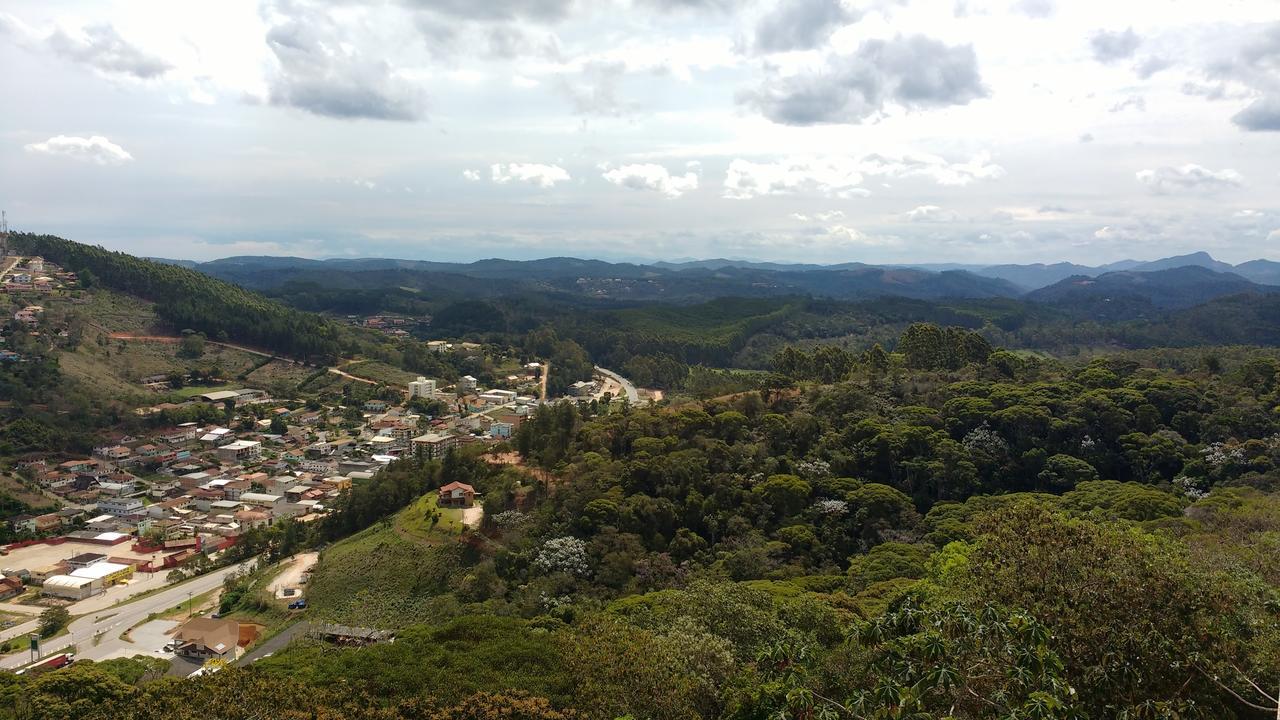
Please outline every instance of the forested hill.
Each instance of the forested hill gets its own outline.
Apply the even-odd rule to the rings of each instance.
[[[251,291],[185,267],[146,260],[130,255],[47,235],[16,233],[11,236],[11,245],[21,254],[42,256],[78,274],[86,287],[100,286],[155,302],[157,314],[177,330],[193,329],[215,339],[242,343],[304,360],[325,361],[337,358],[358,343],[346,328],[317,315],[296,310]]]

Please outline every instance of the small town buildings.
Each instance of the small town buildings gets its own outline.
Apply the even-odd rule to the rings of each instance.
[[[463,375],[457,383],[456,388],[459,393],[470,392],[474,392],[478,386],[478,379],[469,375]]]
[[[490,425],[489,431],[490,437],[506,439],[512,437],[513,425],[507,422],[495,422]]]

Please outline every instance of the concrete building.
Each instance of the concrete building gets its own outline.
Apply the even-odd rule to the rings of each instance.
[[[98,582],[100,586],[104,588],[127,580],[133,576],[135,569],[133,565],[109,562],[99,562],[89,566],[73,570],[69,573],[69,577],[86,578]]]
[[[509,438],[512,436],[513,426],[511,423],[503,422],[495,422],[490,426],[489,431],[490,436],[494,438]]]
[[[110,515],[119,517],[141,513],[145,507],[142,500],[135,497],[129,498],[120,497],[122,498],[109,498],[98,501],[98,508],[99,512]]]
[[[475,377],[468,375],[464,375],[459,380],[457,384],[457,389],[459,393],[468,392],[473,392],[476,390],[478,381]]]
[[[275,494],[263,493],[243,493],[239,498],[240,503],[250,505],[269,508],[277,506],[284,501],[284,496]]]
[[[101,583],[91,578],[70,576],[71,575],[56,575],[45,578],[42,589],[43,595],[77,601],[89,597],[101,590]]]
[[[458,436],[446,434],[429,433],[412,439],[412,448],[415,453],[420,452],[429,458],[437,458],[441,457],[458,446],[459,442]]]
[[[419,376],[416,381],[410,382],[408,386],[410,398],[417,398],[434,399],[437,387],[435,380]]]
[[[217,448],[216,452],[220,461],[227,463],[242,463],[258,459],[262,452],[262,445],[259,441],[236,440]]]
[[[454,481],[439,488],[437,502],[439,507],[469,508],[474,504],[475,492],[472,486],[460,482]]]

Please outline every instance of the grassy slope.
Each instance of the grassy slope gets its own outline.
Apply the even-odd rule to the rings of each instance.
[[[462,565],[463,545],[453,540],[460,530],[456,518],[444,518],[433,531],[424,520],[427,510],[434,507],[434,498],[428,496],[400,513],[388,523],[380,523],[325,550],[308,586],[307,593],[310,611],[316,618],[358,625],[393,628],[431,620],[434,596],[448,589]]]

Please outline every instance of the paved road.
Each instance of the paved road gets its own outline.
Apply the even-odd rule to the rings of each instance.
[[[137,646],[119,639],[121,633],[146,619],[148,615],[170,609],[184,602],[189,598],[219,587],[226,576],[252,564],[252,559],[193,579],[113,609],[107,609],[82,616],[71,623],[68,634],[49,640],[42,644],[43,656],[61,651],[72,645],[76,646],[77,657],[85,659],[101,659],[121,650],[128,650]],[[30,653],[23,651],[0,658],[0,668],[13,670],[30,662]],[[102,635],[95,646],[94,637]]]
[[[297,636],[305,633],[311,625],[306,621],[298,621],[235,661],[236,665],[246,666],[261,659],[267,655],[276,653],[284,648]]]
[[[596,365],[595,370],[599,373],[608,377],[619,383],[623,388],[629,402],[633,405],[638,404],[640,399],[637,388],[630,381],[618,374],[612,371]]]

